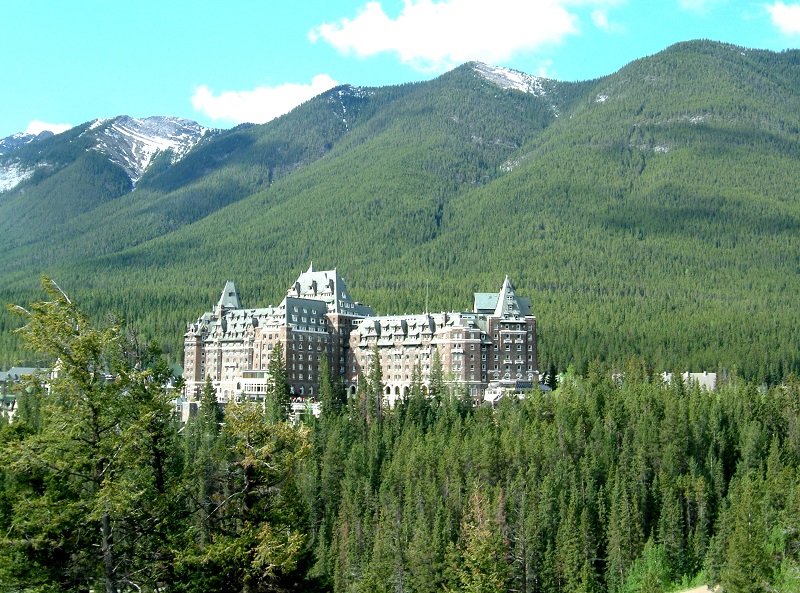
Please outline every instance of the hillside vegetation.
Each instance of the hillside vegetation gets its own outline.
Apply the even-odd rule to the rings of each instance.
[[[133,192],[118,194],[109,170],[103,195],[47,187],[48,180],[32,180],[0,198],[0,221],[11,207],[32,213],[2,227],[8,239],[0,250],[2,299],[25,303],[34,296],[40,273],[47,272],[97,316],[114,310],[158,342],[179,363],[184,325],[213,305],[226,279],[234,279],[246,305],[276,304],[293,278],[313,260],[316,267],[338,267],[356,298],[385,313],[423,310],[429,284],[431,310],[468,309],[473,291],[495,291],[507,273],[521,295],[530,296],[539,322],[542,366],[586,368],[593,359],[620,366],[633,355],[643,356],[658,368],[735,369],[741,376],[771,383],[800,368],[797,298],[800,287],[800,226],[798,138],[800,124],[800,52],[771,53],[700,41],[679,44],[596,81],[548,84],[545,97],[504,90],[478,76],[469,63],[429,82],[373,89],[344,87],[325,93],[272,123],[222,132],[197,146],[183,161],[151,170]],[[0,364],[26,357],[7,330],[16,322],[0,317]],[[53,208],[33,216],[34,198],[63,201],[60,220],[53,222]]]
[[[585,377],[566,374],[555,391],[473,408],[469,396],[448,388],[440,364],[431,371],[430,391],[424,391],[418,366],[408,395],[390,409],[380,404],[384,393],[379,357],[349,399],[322,363],[319,419],[308,413],[288,423],[289,392],[279,347],[273,350],[264,406],[248,402],[227,405],[222,416],[210,379],[202,391],[200,410],[183,425],[175,418],[174,392],[165,387],[170,369],[153,343],[146,346],[116,324],[94,326],[53,283],[45,283],[48,299],[21,312],[27,324],[20,333],[41,354],[61,361],[59,375],[44,388],[34,380],[17,391],[19,406],[13,424],[0,416],[0,590],[24,593],[100,590],[116,593],[170,591],[187,593],[313,591],[344,592],[621,593],[674,591],[700,584],[719,585],[728,593],[800,591],[800,384],[797,379],[761,390],[731,375],[712,392],[678,381],[666,386],[642,360],[631,360],[612,382],[610,368],[593,363]],[[107,382],[97,368],[109,369],[116,380]]]

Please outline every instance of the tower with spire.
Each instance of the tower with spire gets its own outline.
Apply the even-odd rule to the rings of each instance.
[[[374,315],[372,309],[352,299],[345,283],[336,269],[317,271],[312,263],[289,288],[281,304],[274,307],[244,308],[232,280],[227,281],[214,309],[205,313],[189,326],[184,337],[184,369],[185,393],[190,400],[198,397],[207,376],[211,378],[219,400],[226,403],[238,398],[259,399],[266,385],[266,370],[273,347],[278,343],[282,344],[290,387],[297,397],[316,396],[319,383],[318,371],[321,359],[324,355],[334,373],[343,375],[345,371],[350,330],[359,319]]]
[[[531,313],[531,299],[519,296],[507,275],[498,292],[475,293],[472,311],[429,313],[426,305],[424,314],[376,316],[371,308],[353,299],[338,270],[316,270],[312,262],[289,287],[280,305],[261,308],[247,308],[243,306],[233,281],[227,281],[215,307],[190,324],[184,338],[184,367],[185,393],[190,400],[198,397],[206,377],[210,377],[221,402],[263,398],[268,380],[267,368],[274,345],[281,343],[290,387],[295,398],[313,398],[318,395],[320,362],[325,356],[333,372],[344,380],[352,394],[368,369],[376,348],[380,356],[385,398],[390,406],[410,391],[415,367],[419,366],[423,383],[428,384],[434,356],[439,356],[445,376],[451,383],[480,402],[491,389],[524,390],[533,388],[538,381],[536,319]]]
[[[415,367],[419,366],[423,384],[429,384],[434,350],[438,353],[445,374],[454,385],[470,394],[474,401],[481,401],[489,390],[524,391],[533,389],[539,381],[536,327],[536,319],[531,313],[530,298],[518,297],[507,275],[497,293],[474,293],[473,311],[467,312],[430,313],[420,314],[368,317],[361,321],[351,334],[350,347],[351,361],[348,366],[347,380],[352,391],[360,376],[367,374],[376,346],[380,357],[385,397],[390,405],[410,392]]]

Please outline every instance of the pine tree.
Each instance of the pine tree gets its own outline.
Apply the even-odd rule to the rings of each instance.
[[[379,349],[377,345],[373,349],[367,381],[367,385],[368,401],[369,407],[367,411],[368,418],[375,418],[380,421],[383,417],[384,395],[383,374]]]
[[[554,363],[551,362],[548,371],[546,378],[545,384],[552,389],[554,390],[558,387],[557,371]]]
[[[631,492],[632,488],[630,482],[624,477],[622,468],[618,468],[614,481],[612,498],[609,502],[610,514],[608,519],[606,552],[608,558],[606,568],[606,582],[609,590],[614,591],[624,583],[634,561],[641,551],[643,544],[643,529],[640,510],[637,499]]]
[[[406,421],[411,423],[423,429],[427,427],[428,415],[430,406],[429,401],[423,390],[420,364],[418,363],[413,366],[411,385],[409,396],[406,403],[407,408]]]
[[[584,562],[584,556],[581,547],[577,499],[574,492],[568,504],[562,505],[556,540],[555,556],[554,563],[558,588],[559,591],[572,591],[577,590],[581,577],[581,572]]]
[[[217,400],[216,390],[213,386],[210,375],[207,375],[205,382],[200,395],[200,408],[199,412],[210,427],[216,426],[218,431],[219,426],[223,420],[223,416]]]
[[[476,486],[470,499],[468,508],[461,526],[460,564],[454,568],[462,589],[466,593],[500,593],[506,590],[506,584],[509,578],[508,545],[504,541],[498,525],[492,521],[489,502]]]
[[[763,485],[761,480],[754,476],[747,475],[735,486],[730,509],[732,516],[731,531],[727,542],[724,565],[721,571],[721,584],[729,593],[749,593],[768,590],[769,568],[769,559],[765,549],[766,537],[766,526],[761,503]]]
[[[669,575],[672,580],[679,579],[685,572],[686,543],[684,533],[684,523],[683,518],[684,514],[680,499],[674,488],[668,485],[664,487],[658,526],[657,542],[663,549],[666,558]]]
[[[324,421],[336,415],[341,411],[342,403],[336,388],[335,388],[331,371],[327,356],[323,356],[319,366],[319,398],[321,409],[321,416]]]
[[[283,348],[280,342],[277,342],[271,352],[267,368],[268,374],[268,379],[265,391],[265,414],[268,419],[275,422],[288,420],[290,411],[290,391],[284,358]]]
[[[212,510],[216,527],[205,542],[189,541],[182,557],[180,577],[185,581],[213,583],[212,590],[239,591],[280,590],[287,585],[283,581],[296,571],[307,536],[304,531],[302,504],[297,482],[298,471],[311,449],[307,427],[295,427],[285,422],[271,422],[265,419],[261,407],[250,401],[228,408],[223,432],[228,446],[228,461],[220,478],[227,490],[218,497]]]
[[[446,385],[441,358],[438,348],[432,347],[433,351],[429,379],[429,396],[435,401],[437,409],[440,405],[446,394]]]
[[[116,593],[123,583],[145,587],[171,580],[167,566],[172,564],[167,545],[178,477],[176,442],[177,429],[172,418],[171,396],[165,388],[166,374],[155,348],[147,355],[131,350],[118,323],[97,328],[52,281],[44,277],[43,288],[51,300],[32,304],[29,310],[14,308],[28,323],[18,331],[32,348],[55,363],[48,390],[40,392],[41,418],[38,428],[7,444],[2,451],[3,463],[13,470],[17,497],[13,502],[14,519],[0,542],[15,564],[3,568],[12,580],[3,583],[12,589],[55,588],[70,590],[102,587],[108,593]]]

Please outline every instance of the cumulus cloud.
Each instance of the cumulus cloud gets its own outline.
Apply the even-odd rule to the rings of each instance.
[[[203,113],[212,119],[230,121],[236,123],[265,123],[292,110],[296,106],[340,84],[325,73],[313,77],[310,84],[288,83],[273,87],[259,87],[253,90],[237,91],[225,91],[216,95],[205,85],[198,87],[191,98],[194,109]]]
[[[30,134],[37,135],[43,131],[50,131],[55,134],[59,134],[72,128],[72,124],[58,124],[48,123],[38,120],[34,120],[29,123],[25,133]]]
[[[765,6],[770,15],[773,23],[784,35],[796,35],[800,34],[800,4],[793,4],[787,5],[782,2],[778,2]]]
[[[578,17],[566,8],[570,5],[613,5],[617,0],[496,0],[489,5],[483,0],[405,0],[402,12],[395,18],[389,17],[379,2],[372,0],[353,18],[343,18],[335,22],[321,24],[308,34],[312,43],[321,40],[328,43],[342,53],[365,57],[384,52],[396,52],[403,62],[424,71],[435,71],[449,68],[464,61],[481,60],[496,63],[506,60],[518,52],[531,51],[561,42],[566,36],[578,34]]]

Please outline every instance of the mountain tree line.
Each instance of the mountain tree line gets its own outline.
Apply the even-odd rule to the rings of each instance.
[[[185,325],[212,306],[226,280],[234,278],[249,306],[275,305],[309,260],[342,271],[353,294],[382,314],[431,310],[469,310],[473,292],[494,290],[508,273],[520,293],[530,297],[539,322],[541,359],[562,369],[573,363],[583,374],[595,358],[614,366],[640,355],[662,370],[733,370],[746,379],[774,386],[800,369],[796,295],[800,290],[798,148],[800,80],[797,52],[759,52],[708,42],[680,44],[602,79],[580,83],[549,82],[542,97],[497,87],[465,65],[429,82],[374,89],[341,88],[325,93],[274,122],[214,133],[176,164],[165,154],[129,193],[123,172],[87,146],[86,126],[26,148],[23,161],[32,167],[40,156],[50,164],[1,200],[0,223],[8,239],[0,245],[0,296],[4,302],[29,302],[41,272],[59,278],[92,316],[112,309],[160,343],[169,361],[180,365]],[[37,361],[22,350],[14,318],[0,311],[0,368]]]

